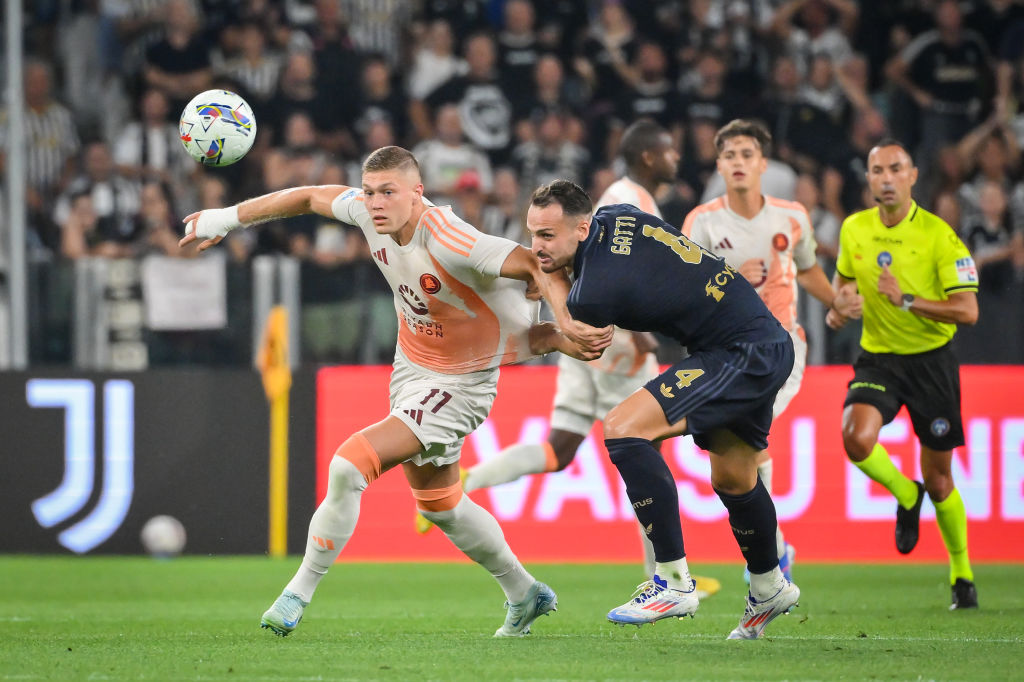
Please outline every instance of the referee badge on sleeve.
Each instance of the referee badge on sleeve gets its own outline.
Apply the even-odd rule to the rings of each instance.
[[[963,258],[957,259],[955,264],[957,273],[958,281],[963,284],[978,283],[978,276],[976,267],[972,257],[968,256]]]

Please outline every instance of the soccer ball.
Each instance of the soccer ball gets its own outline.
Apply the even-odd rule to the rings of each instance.
[[[157,558],[171,558],[181,553],[186,543],[186,533],[182,524],[174,517],[167,515],[158,515],[148,520],[144,525],[140,534],[140,540],[146,552]]]
[[[179,136],[186,150],[192,158],[203,165],[226,166],[239,161],[253,146],[257,129],[252,109],[242,97],[230,91],[213,89],[197,94],[182,111],[179,124]]]

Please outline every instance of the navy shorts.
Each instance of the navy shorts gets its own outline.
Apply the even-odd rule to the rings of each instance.
[[[794,351],[791,339],[786,335],[782,341],[767,343],[746,343],[699,351],[672,366],[644,386],[660,404],[670,425],[687,418],[687,430],[699,447],[708,450],[710,432],[717,429],[727,429],[757,450],[767,449],[767,439],[772,421],[775,396],[790,375],[794,362]]]
[[[849,384],[844,407],[854,403],[870,404],[880,411],[884,424],[891,422],[905,403],[908,410],[914,430],[921,444],[934,450],[947,451],[965,444],[961,412],[961,396],[959,376],[959,364],[949,344],[920,354],[903,355],[863,352],[854,363],[854,377]]]

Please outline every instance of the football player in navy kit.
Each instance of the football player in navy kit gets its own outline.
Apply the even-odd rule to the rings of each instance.
[[[535,190],[526,218],[533,249],[546,273],[568,268],[574,279],[567,306],[573,318],[588,324],[662,333],[687,347],[690,354],[610,410],[604,423],[605,445],[626,486],[627,496],[655,548],[656,568],[654,579],[641,584],[631,600],[607,614],[613,623],[642,625],[662,618],[692,616],[699,606],[686,562],[675,479],[652,441],[690,433],[699,446],[711,452],[711,483],[728,511],[729,521],[752,577],[745,612],[729,639],[757,639],[771,621],[797,604],[800,592],[780,571],[775,545],[776,513],[773,501],[757,474],[756,453],[766,447],[775,396],[791,371],[795,356],[791,339],[748,282],[722,260],[692,242],[666,222],[627,204],[612,204],[592,213],[592,202],[584,190],[567,180],[555,180]]]

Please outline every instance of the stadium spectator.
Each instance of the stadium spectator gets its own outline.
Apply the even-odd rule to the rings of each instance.
[[[523,221],[522,199],[520,186],[516,172],[508,167],[501,167],[494,172],[494,184],[490,202],[485,206],[480,224],[481,231],[526,245],[527,237]]]
[[[439,86],[451,78],[464,74],[467,67],[464,61],[454,54],[454,41],[451,27],[446,21],[438,19],[430,22],[422,32],[418,48],[414,50],[406,86],[409,97],[413,100],[424,100]]]
[[[167,97],[161,90],[150,88],[142,93],[139,102],[139,117],[128,122],[120,121],[115,129],[110,131],[107,141],[119,173],[131,178],[142,179],[152,178],[171,183],[182,183],[186,174],[193,168],[188,156],[182,153],[177,124],[169,122],[170,112]]]
[[[172,112],[179,113],[194,95],[209,88],[213,79],[210,51],[200,32],[200,23],[197,11],[189,0],[167,0],[163,38],[148,48],[145,53],[144,79],[147,86],[161,90],[168,97]]]
[[[321,110],[325,126],[319,142],[326,150],[352,157],[356,152],[350,133],[361,102],[361,89],[352,85],[360,82],[359,56],[356,50],[338,0],[316,0],[316,18],[313,24],[303,27],[312,42],[315,67],[315,91],[322,97],[316,104]]]
[[[467,39],[465,46],[465,57],[468,67],[466,74],[454,77],[434,90],[425,101],[427,107],[417,106],[412,111],[421,119],[416,128],[422,132],[431,129],[424,118],[443,104],[453,103],[458,106],[464,134],[468,140],[488,154],[492,163],[500,163],[507,155],[512,139],[512,116],[511,105],[501,88],[496,68],[497,55],[494,40],[488,33],[478,33]]]
[[[565,178],[585,184],[589,172],[590,154],[585,148],[571,141],[567,135],[567,116],[563,112],[551,111],[542,114],[538,119],[534,119],[535,137],[516,146],[512,153],[512,163],[517,170],[521,183],[526,186],[533,186],[559,178]]]
[[[138,182],[120,174],[115,166],[109,147],[102,140],[86,144],[82,152],[82,173],[73,180],[57,200],[54,212],[54,223],[64,224],[68,219],[73,197],[86,193],[91,197],[91,209],[96,217],[96,233],[102,241],[121,244],[131,243],[136,238],[138,231],[137,215],[140,208],[140,186]]]
[[[538,58],[531,76],[533,87],[520,93],[512,102],[517,141],[522,142],[529,138],[529,132],[523,132],[523,123],[548,111],[556,110],[570,112],[573,117],[578,117],[586,107],[587,96],[578,80],[566,79],[563,64],[554,54],[544,54]]]
[[[964,27],[962,12],[955,0],[943,0],[936,5],[934,12],[935,28],[919,35],[886,66],[887,77],[912,98],[918,109],[918,126],[920,137],[915,156],[919,170],[927,181],[934,165],[934,156],[943,145],[958,140],[978,122],[992,90],[993,74],[989,51],[978,35]]]
[[[684,97],[682,117],[690,124],[699,119],[710,121],[716,128],[728,121],[743,114],[746,107],[742,96],[726,86],[729,67],[721,52],[709,51],[698,56],[694,69],[683,75],[680,81],[680,88]],[[673,120],[677,120],[678,113],[673,111]],[[677,140],[678,135],[673,133]]]
[[[238,28],[240,50],[238,55],[227,60],[216,68],[216,73],[232,79],[242,85],[242,92],[251,99],[250,104],[258,107],[267,102],[276,93],[283,65],[280,55],[268,48],[266,36],[262,24],[254,20],[249,20],[242,23]]]
[[[409,131],[408,112],[409,104],[405,93],[399,85],[387,60],[380,54],[368,54],[363,57],[362,76],[362,101],[353,125],[355,133],[361,136],[365,134],[371,121],[386,120],[390,123],[398,141],[404,141]]]
[[[857,359],[844,406],[842,433],[847,457],[867,476],[882,485],[897,498],[895,539],[898,552],[908,555],[918,543],[921,504],[926,491],[935,505],[937,524],[950,558],[951,609],[978,608],[978,599],[968,555],[967,522],[964,504],[952,478],[952,450],[964,444],[960,399],[959,364],[949,345],[959,324],[972,325],[978,320],[978,275],[968,250],[949,226],[917,205],[911,194],[918,173],[909,154],[900,143],[884,140],[871,150],[867,160],[868,180],[878,207],[850,215],[843,223],[836,274],[833,283],[836,293],[855,286],[863,297],[862,353]],[[924,484],[912,479],[897,470],[878,438],[881,427],[893,420],[903,404],[908,409],[915,434],[921,446],[920,463]],[[840,328],[847,320],[833,308],[825,318],[832,328]]]
[[[425,190],[433,199],[441,204],[450,202],[454,195],[455,185],[467,171],[472,171],[482,191],[489,194],[493,182],[491,165],[487,155],[465,141],[458,107],[454,103],[440,106],[437,112],[435,126],[436,136],[422,142],[412,150],[419,163]]]
[[[397,68],[408,54],[408,40],[411,32],[412,16],[411,4],[406,0],[342,0],[342,10],[347,20],[350,33],[357,49],[360,53],[383,55],[390,68]]]
[[[415,158],[405,149],[390,147],[375,151],[364,164],[361,191],[342,186],[302,187],[259,197],[228,209],[198,212],[187,217],[189,228],[182,245],[200,241],[200,250],[217,244],[228,231],[272,217],[314,213],[359,227],[380,259],[402,321],[397,344],[389,414],[384,420],[358,431],[340,446],[331,461],[326,496],[311,519],[305,555],[299,570],[261,620],[261,625],[284,637],[296,628],[319,583],[338,557],[355,529],[363,490],[383,473],[401,464],[420,511],[443,530],[453,544],[495,576],[509,603],[505,622],[494,636],[524,636],[536,618],[556,608],[556,593],[528,573],[513,554],[493,517],[462,493],[458,465],[463,438],[483,422],[493,402],[500,366],[535,353],[562,350],[587,358],[596,357],[609,340],[610,330],[588,329],[573,322],[565,311],[566,282],[541,273],[537,260],[519,245],[480,233],[446,208],[425,204]],[[530,307],[519,282],[503,283],[502,276],[534,285],[553,306],[562,329],[580,330],[580,346],[551,325],[530,326]],[[479,303],[471,316],[433,296],[444,287],[473,290]],[[455,249],[442,236],[452,229],[475,243],[471,252]],[[422,264],[434,261],[446,280],[421,278]],[[484,333],[497,314],[503,322],[493,336]],[[445,339],[424,332],[444,325]],[[522,351],[499,356],[508,342]],[[433,409],[423,409],[423,402],[437,400]],[[434,227],[427,231],[418,229],[423,220]]]
[[[852,0],[790,0],[777,9],[772,20],[772,31],[784,44],[786,53],[794,59],[799,69],[804,73],[809,72],[811,60],[820,54],[828,57],[839,66],[853,53],[848,39],[855,29],[859,12],[857,3]]]
[[[981,211],[980,204],[981,185],[991,182],[998,184],[1007,197],[1013,189],[1014,176],[1020,168],[1021,155],[1016,139],[1004,121],[994,113],[986,121],[963,137],[955,147],[960,165],[967,178],[957,189],[962,215],[961,219],[964,224],[975,224]]]
[[[536,17],[533,5],[529,0],[506,0],[503,9],[503,29],[497,34],[498,62],[498,70],[501,75],[502,88],[510,100],[516,101],[529,91],[540,52],[535,26]]]
[[[1024,234],[1013,229],[1008,210],[1008,198],[1002,183],[992,180],[982,180],[977,187],[977,212],[965,220],[964,240],[972,255],[979,272],[979,289],[988,294],[1001,294],[1008,290],[1016,276],[1014,262],[1015,253],[1024,246]]]
[[[619,95],[610,133],[606,141],[605,158],[614,159],[624,129],[628,124],[641,118],[650,118],[669,131],[677,148],[681,146],[683,135],[684,106],[679,93],[669,78],[667,58],[661,46],[654,42],[644,41],[638,45],[634,59],[627,69],[629,87]]]

